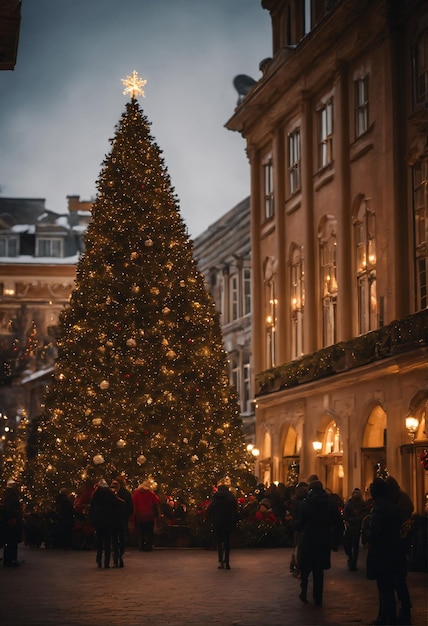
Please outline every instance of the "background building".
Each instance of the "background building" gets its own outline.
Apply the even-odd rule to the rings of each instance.
[[[255,443],[255,419],[251,375],[251,262],[250,239],[250,198],[246,198],[213,224],[193,241],[195,257],[199,268],[206,278],[207,287],[212,295],[221,318],[224,346],[229,356],[229,367],[231,383],[236,387],[239,398],[244,432],[249,443]]]
[[[3,426],[13,428],[22,414],[32,419],[38,415],[47,379],[51,372],[56,354],[54,334],[60,312],[67,303],[74,284],[76,262],[83,247],[83,236],[90,218],[90,202],[80,200],[78,196],[68,196],[68,210],[61,215],[45,208],[45,199],[28,199],[0,197],[0,412],[8,417],[7,424],[3,419]]]
[[[391,473],[411,495],[419,512],[423,510],[428,489],[428,478],[422,462],[428,443],[425,417],[428,397],[427,340],[427,304],[428,42],[428,16],[424,0],[335,1],[263,0],[262,5],[271,13],[273,56],[260,64],[263,76],[241,99],[226,127],[245,136],[251,167],[251,250],[253,274],[253,365],[256,383],[256,442],[260,452],[259,475],[263,482],[285,479],[292,463],[298,462],[302,479],[316,471],[329,489],[346,496],[357,486],[367,489],[376,474]]]

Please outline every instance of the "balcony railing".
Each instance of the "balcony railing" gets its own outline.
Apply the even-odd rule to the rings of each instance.
[[[293,387],[347,371],[406,352],[428,345],[428,308],[422,311],[391,323],[378,329],[347,341],[337,343],[282,365],[264,371],[256,375],[256,397]]]

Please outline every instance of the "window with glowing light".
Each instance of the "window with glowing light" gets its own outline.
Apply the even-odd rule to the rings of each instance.
[[[377,327],[377,304],[376,281],[376,235],[375,212],[369,207],[365,198],[361,198],[356,215],[353,222],[353,228],[356,266],[356,270],[358,301],[358,333],[362,334],[374,329]]]
[[[265,295],[265,318],[266,340],[266,368],[274,367],[276,364],[276,315],[277,305],[275,280],[276,274],[276,262],[273,257],[269,257],[265,260],[264,269]]]
[[[300,357],[303,353],[303,320],[304,300],[305,296],[304,289],[303,250],[301,246],[293,245],[290,257],[290,285],[291,307],[291,341],[292,359]]]
[[[337,276],[336,247],[337,243],[336,238],[337,221],[335,217],[331,216],[325,216],[321,221],[318,234],[319,242],[319,252],[321,276],[322,311],[323,323],[323,345],[326,346],[336,343],[337,321],[337,301],[338,291]]]

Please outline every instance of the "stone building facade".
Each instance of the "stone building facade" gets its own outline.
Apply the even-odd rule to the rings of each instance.
[[[193,241],[194,253],[199,269],[205,275],[207,288],[213,297],[220,316],[225,349],[229,357],[229,370],[231,382],[237,389],[243,423],[243,429],[248,443],[255,443],[255,418],[252,385],[251,366],[251,309],[252,305],[251,288],[250,210],[250,198],[248,197],[226,213]]]
[[[367,490],[374,476],[390,472],[411,495],[417,511],[423,511],[428,493],[428,475],[422,462],[428,445],[426,418],[428,394],[427,340],[428,114],[428,14],[423,0],[370,0],[262,0],[272,19],[272,57],[261,62],[262,77],[240,100],[226,127],[241,134],[246,140],[251,172],[251,247],[253,282],[252,353],[256,402],[256,443],[260,451],[258,474],[262,482],[286,481],[291,465],[297,463],[302,480],[315,471],[329,489],[347,497],[355,486]]]
[[[90,218],[90,201],[81,201],[78,196],[68,196],[68,210],[60,214],[45,208],[45,200],[0,197],[0,412],[8,417],[9,427],[14,427],[20,415],[25,414],[30,420],[38,415],[46,384],[52,369],[56,354],[55,343],[55,330],[60,312],[68,302],[71,291],[74,286],[76,263],[83,248],[83,236]]]

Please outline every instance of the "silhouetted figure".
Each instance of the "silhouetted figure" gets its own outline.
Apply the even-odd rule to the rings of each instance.
[[[367,513],[367,508],[359,488],[355,488],[352,493],[350,498],[345,503],[343,516],[345,521],[346,527],[344,538],[344,546],[345,552],[348,558],[348,568],[352,571],[357,570],[362,520]]]
[[[104,568],[110,568],[110,563],[113,529],[117,525],[120,514],[120,502],[105,480],[101,478],[92,496],[89,511],[89,518],[96,531],[96,550],[97,548],[96,561],[100,569],[103,565],[103,555],[104,557]]]
[[[293,525],[295,530],[301,533],[298,543],[298,564],[301,580],[301,592],[299,597],[303,603],[307,603],[307,593],[309,576],[312,571],[313,583],[313,597],[316,606],[322,606],[323,598],[323,586],[324,570],[331,567],[330,557],[331,549],[337,551],[340,538],[343,534],[343,522],[340,512],[324,489],[322,484],[318,479],[309,483],[307,497],[301,504],[297,521]]]
[[[395,590],[402,566],[402,549],[400,533],[401,522],[398,505],[391,498],[386,482],[381,478],[375,478],[370,487],[370,491],[373,499],[373,505],[370,511],[366,535],[368,547],[367,556],[367,579],[376,580],[379,596],[379,606],[378,615],[373,623],[377,625],[392,625],[397,624],[395,596]]]
[[[217,491],[213,494],[207,509],[207,515],[213,526],[216,537],[219,569],[224,569],[230,570],[230,536],[232,531],[235,527],[238,519],[238,504],[235,496],[231,493],[227,484],[219,484]]]
[[[10,479],[7,484],[1,507],[2,526],[3,554],[3,563],[4,567],[15,567],[19,565],[18,560],[18,544],[22,541],[23,515],[19,489],[14,480]]]

